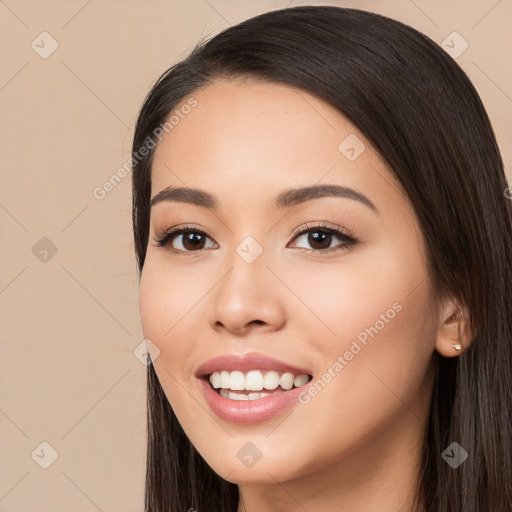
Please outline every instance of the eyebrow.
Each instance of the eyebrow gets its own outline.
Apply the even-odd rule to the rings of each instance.
[[[351,188],[338,185],[315,185],[310,186],[286,190],[280,193],[273,201],[272,207],[280,209],[287,208],[315,199],[325,197],[337,197],[351,199],[359,202],[365,205],[379,215],[379,211],[370,199],[363,194]],[[164,201],[172,201],[188,203],[214,210],[218,209],[218,204],[214,196],[207,192],[197,189],[182,187],[177,187],[169,186],[158,193],[151,199],[150,208]]]

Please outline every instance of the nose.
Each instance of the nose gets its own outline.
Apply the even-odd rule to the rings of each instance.
[[[254,330],[259,333],[273,332],[282,328],[286,321],[285,298],[285,291],[279,281],[268,267],[268,259],[264,250],[259,257],[250,263],[235,253],[230,260],[231,265],[227,272],[211,293],[210,322],[213,329],[219,331],[224,331],[236,336],[243,336]]]

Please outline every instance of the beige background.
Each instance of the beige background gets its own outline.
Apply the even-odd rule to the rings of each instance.
[[[0,218],[1,239],[0,298],[1,315],[0,404],[1,451],[0,474],[0,512],[40,512],[143,511],[145,447],[145,367],[133,353],[143,338],[139,319],[136,268],[132,243],[130,175],[99,201],[93,195],[93,189],[100,186],[128,160],[136,113],[151,83],[168,67],[194,47],[198,39],[263,11],[304,4],[328,4],[357,7],[388,15],[413,26],[440,44],[455,30],[470,44],[457,60],[479,90],[495,129],[507,168],[511,168],[512,75],[510,29],[512,0],[468,1],[342,1],[334,2],[197,0],[191,1],[58,1],[0,0],[0,107],[1,153]],[[39,55],[52,49],[50,36],[38,36],[46,30],[59,46],[47,59]],[[59,455],[46,470],[39,466],[52,461],[52,449]]]

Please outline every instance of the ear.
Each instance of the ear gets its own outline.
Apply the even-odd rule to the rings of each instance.
[[[469,312],[466,307],[461,305],[455,299],[449,299],[442,308],[439,315],[439,323],[435,347],[440,354],[446,357],[453,357],[459,355],[468,348],[474,338],[473,334],[470,329]]]

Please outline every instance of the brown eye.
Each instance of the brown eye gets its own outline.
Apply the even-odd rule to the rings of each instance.
[[[317,231],[307,233],[307,241],[313,249],[318,250],[328,249],[330,247],[333,236],[333,234]]]
[[[154,238],[157,246],[160,247],[168,246],[172,251],[181,252],[194,252],[210,247],[205,247],[207,240],[211,240],[209,236],[202,230],[195,228],[185,228],[172,229],[165,232],[161,235]]]
[[[305,241],[310,247],[298,247],[300,248],[307,249],[319,252],[330,252],[334,250],[349,248],[357,243],[356,239],[342,232],[341,230],[324,225],[308,227],[296,234],[294,240],[304,237]],[[336,238],[339,241],[338,246],[331,247],[332,241],[336,242]]]
[[[187,250],[203,249],[205,242],[205,236],[199,233],[193,232],[186,232],[182,234],[182,246]]]

